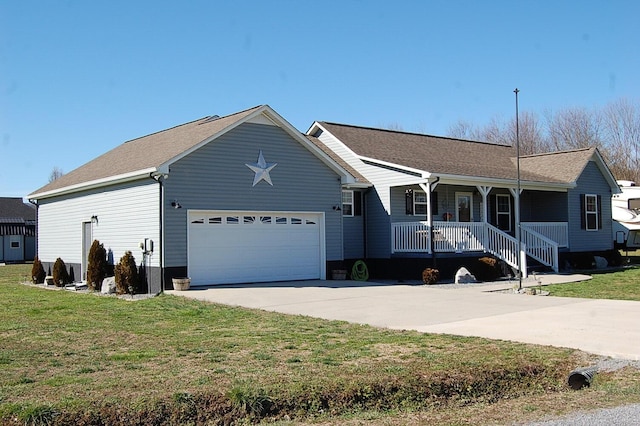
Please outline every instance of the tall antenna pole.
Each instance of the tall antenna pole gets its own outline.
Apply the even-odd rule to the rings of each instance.
[[[517,216],[516,231],[516,235],[518,246],[517,265],[518,263],[518,290],[522,290],[522,268],[521,253],[522,247],[521,238],[520,207],[521,180],[520,171],[520,154],[519,131],[518,93],[520,89],[516,88],[514,91],[515,95],[516,128],[516,144],[517,166],[517,188],[515,200]]]

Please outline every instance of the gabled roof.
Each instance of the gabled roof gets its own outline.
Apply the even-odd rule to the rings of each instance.
[[[6,197],[0,197],[0,223],[23,223],[26,221],[34,221],[36,218],[36,211],[34,206],[23,202],[22,198]]]
[[[253,120],[265,120],[282,128],[300,142],[304,144],[338,173],[346,177],[349,173],[338,165],[267,105],[261,105],[223,117],[209,116],[126,142],[61,177],[30,194],[28,198],[37,199],[114,183],[143,178],[154,173],[168,173],[169,165],[243,123]],[[351,175],[346,180],[354,180]]]
[[[355,178],[357,184],[356,184],[351,186],[358,186],[358,185],[368,187],[372,185],[367,179],[354,168],[350,165],[342,158],[324,144],[317,138],[312,136],[307,135],[306,137],[315,145],[335,161],[346,170]]]
[[[308,132],[320,128],[326,130],[364,160],[374,160],[411,168],[435,175],[441,175],[513,180],[517,178],[517,158],[516,149],[512,146],[388,130],[324,122],[316,122]],[[599,166],[607,178],[611,175],[595,147],[577,150],[548,153],[520,157],[520,178],[525,181],[552,184],[573,185],[586,166],[587,162],[593,159],[600,162]]]

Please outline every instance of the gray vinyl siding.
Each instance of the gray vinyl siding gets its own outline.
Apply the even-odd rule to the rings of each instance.
[[[132,251],[138,265],[143,261],[138,244],[147,237],[159,242],[159,215],[158,211],[159,185],[152,178],[139,181],[47,199],[40,200],[38,211],[38,256],[44,262],[53,262],[58,256],[67,264],[82,264],[82,234],[83,222],[90,222],[93,215],[98,216],[98,223],[92,226],[92,239],[98,239],[112,255],[115,262],[128,250]],[[159,254],[151,257],[151,266],[159,266]],[[76,278],[80,278],[80,271],[75,271]]]
[[[325,216],[326,261],[343,260],[342,227],[342,212],[333,210],[333,206],[341,205],[341,184],[340,177],[306,148],[279,127],[259,124],[245,123],[174,163],[170,167],[169,179],[165,181],[165,232],[166,252],[165,263],[167,267],[187,265],[187,210],[291,211],[322,212]],[[264,181],[252,186],[255,173],[245,165],[255,163],[261,150],[267,163],[278,163],[270,172],[273,187]],[[175,200],[181,205],[182,209],[173,209],[170,204]]]
[[[437,186],[435,193],[437,193],[438,213],[433,218],[434,221],[443,221],[443,213],[451,213],[453,216],[452,221],[455,221],[456,209],[456,193],[471,193],[473,202],[473,221],[478,222],[482,220],[481,213],[481,208],[482,196],[477,193],[476,187],[460,186],[442,184]],[[405,203],[405,190],[410,189],[417,191],[422,191],[421,187],[417,186],[397,187],[391,188],[391,223],[426,221],[427,219],[426,215],[407,215]]]
[[[590,161],[583,172],[578,179],[576,188],[569,190],[568,195],[569,225],[569,249],[574,252],[608,250],[613,248],[611,201],[611,190],[606,180],[595,163]],[[602,222],[602,228],[595,231],[588,231],[581,228],[581,219],[580,194],[593,194],[601,196]]]
[[[343,235],[344,259],[359,259],[364,258],[365,254],[364,245],[364,218],[363,214],[366,214],[364,204],[362,205],[362,214],[357,216],[342,216],[343,226]],[[354,191],[354,197],[358,196],[359,191]],[[362,199],[364,203],[364,197]]]
[[[385,208],[377,190],[373,190],[367,194],[366,200],[367,214],[366,218],[367,222],[367,252],[366,254],[368,258],[390,258],[391,238],[391,232],[390,217]]]
[[[4,236],[2,235],[0,235],[0,261],[4,261]]]

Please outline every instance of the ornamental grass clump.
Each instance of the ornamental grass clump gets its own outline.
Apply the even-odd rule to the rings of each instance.
[[[32,281],[35,284],[39,284],[44,283],[45,277],[46,277],[46,273],[43,267],[42,263],[36,255],[33,262],[31,273]]]
[[[61,287],[68,283],[69,283],[69,276],[64,261],[58,257],[54,263],[53,272],[52,277],[53,275],[53,281],[56,286]]]
[[[125,294],[134,294],[139,284],[138,273],[134,257],[131,251],[126,251],[115,268],[116,293],[120,295]]]
[[[90,290],[95,291],[100,291],[102,282],[107,274],[107,253],[104,245],[97,240],[94,240],[89,251],[87,269],[87,284]]]

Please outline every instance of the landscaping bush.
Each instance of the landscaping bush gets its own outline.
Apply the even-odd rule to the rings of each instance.
[[[97,240],[94,240],[89,251],[87,269],[87,284],[89,289],[95,291],[100,291],[102,282],[107,275],[107,253],[104,245]]]
[[[133,256],[131,251],[126,251],[124,255],[115,267],[116,294],[134,294],[138,288],[139,283],[137,269],[134,256]]]
[[[427,268],[423,270],[422,275],[422,280],[424,284],[430,285],[434,284],[438,281],[439,277],[439,270],[430,268]]]
[[[489,281],[494,281],[501,276],[501,272],[500,267],[497,260],[491,257],[486,256],[478,259],[474,264],[472,269],[473,273],[477,280],[486,282]]]
[[[39,284],[44,283],[45,278],[46,274],[42,264],[37,255],[34,259],[31,272],[31,276],[34,284]]]
[[[61,258],[57,258],[54,264],[53,271],[53,275],[52,273],[54,283],[56,286],[61,287],[68,283],[69,283],[69,276],[64,262]]]

